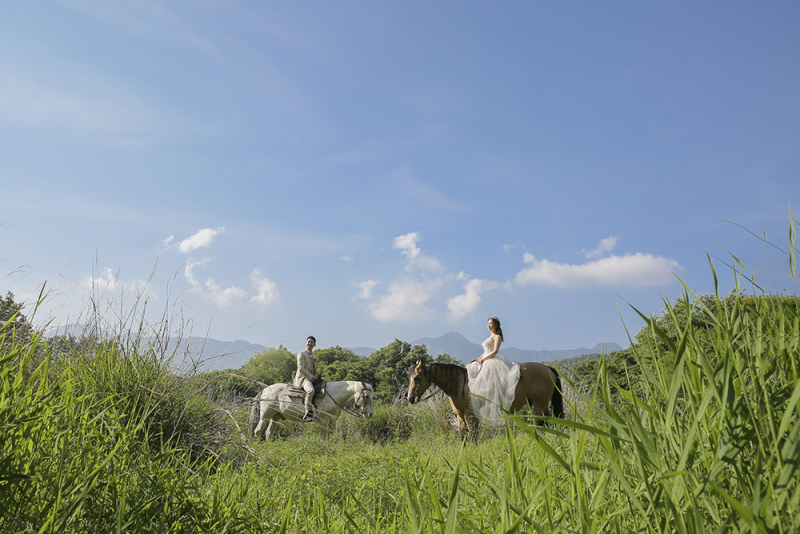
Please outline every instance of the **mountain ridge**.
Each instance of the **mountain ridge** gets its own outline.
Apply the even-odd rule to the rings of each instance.
[[[541,362],[554,361],[605,351],[606,353],[623,349],[620,345],[614,342],[600,343],[591,348],[581,347],[573,349],[540,350],[530,349],[521,349],[513,346],[501,347],[498,353],[505,358],[519,363],[533,361]],[[437,338],[421,338],[413,342],[412,345],[425,344],[429,355],[434,356],[446,353],[466,364],[483,353],[481,345],[471,342],[458,332],[452,331]]]
[[[252,343],[243,340],[223,341],[209,338],[189,337],[185,342],[187,351],[195,357],[202,356],[202,361],[213,362],[212,368],[238,368],[254,355],[270,347]],[[603,351],[607,353],[623,349],[615,342],[597,343],[594,347],[580,347],[572,349],[540,350],[519,348],[511,346],[501,348],[499,354],[508,359],[519,363],[533,361],[545,362],[562,360]],[[409,343],[413,346],[424,344],[429,355],[433,357],[446,353],[465,364],[483,354],[481,345],[471,342],[458,332],[452,331],[437,338],[423,337]],[[359,356],[368,356],[377,349],[366,347],[345,347]]]

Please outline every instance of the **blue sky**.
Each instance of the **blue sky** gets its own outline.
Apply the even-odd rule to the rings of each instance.
[[[486,336],[486,318],[500,316],[508,345],[529,349],[573,348],[610,340],[626,346],[625,324],[634,332],[643,324],[628,304],[648,314],[683,292],[676,275],[700,293],[714,291],[707,253],[716,257],[723,292],[734,286],[725,264],[735,254],[768,292],[795,292],[786,255],[741,228],[788,248],[789,204],[800,210],[800,5],[795,2],[593,2],[207,2],[77,1],[5,2],[0,7],[0,224],[0,289],[31,303],[44,282],[51,293],[38,318],[58,324],[80,317],[92,293],[115,318],[141,294],[149,321],[164,313],[197,335],[301,348],[307,334],[316,334],[320,346],[384,346],[396,338],[408,341],[456,330],[477,343]]]

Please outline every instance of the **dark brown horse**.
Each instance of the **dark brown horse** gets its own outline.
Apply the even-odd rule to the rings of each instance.
[[[413,405],[432,384],[438,387],[449,397],[453,411],[458,419],[459,427],[462,431],[474,432],[478,427],[478,421],[471,408],[467,369],[460,365],[445,363],[433,363],[427,364],[419,360],[409,374],[409,384],[408,399]],[[548,415],[548,405],[552,405],[552,413],[555,417],[564,418],[560,376],[555,368],[536,362],[520,363],[520,379],[517,385],[513,402],[508,411],[513,414],[530,403],[535,415]]]

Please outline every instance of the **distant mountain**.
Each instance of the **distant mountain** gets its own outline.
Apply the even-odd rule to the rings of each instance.
[[[175,354],[180,365],[199,360],[201,370],[211,368],[215,369],[238,368],[248,361],[253,355],[268,348],[262,345],[254,344],[243,340],[229,341],[223,341],[210,338],[194,337],[189,337],[181,340],[180,345],[176,347],[176,339],[171,339],[165,351],[166,355]],[[88,326],[77,324],[72,324],[51,329],[45,333],[45,337],[69,337],[80,338],[86,334]],[[105,333],[101,331],[98,335],[102,338]]]
[[[367,347],[353,347],[347,349],[349,350],[360,356],[368,356],[373,352],[377,349],[375,349]]]
[[[103,338],[107,334],[102,328],[96,327],[91,327],[86,324],[79,324],[75,323],[52,328],[49,330],[45,331],[44,335],[46,338],[59,337],[69,337],[80,338],[86,335],[92,335]]]
[[[602,357],[600,353],[591,353],[587,354],[570,358],[558,360],[553,362],[557,365],[559,369],[564,370],[569,369],[573,369],[580,364],[587,361],[598,360]]]
[[[501,355],[510,360],[518,362],[536,361],[543,362],[552,362],[580,357],[589,354],[599,354],[604,351],[606,355],[611,352],[621,350],[621,346],[614,342],[600,343],[591,348],[587,348],[581,347],[573,349],[547,350],[525,350],[514,347],[499,350]]]
[[[481,355],[483,351],[480,345],[469,341],[464,336],[457,332],[452,331],[437,338],[421,338],[411,343],[413,345],[425,345],[429,355],[434,356],[446,353],[462,362],[467,363]]]
[[[581,356],[586,354],[599,353],[605,349],[606,353],[623,349],[618,343],[610,342],[605,344],[599,343],[591,348],[580,347],[573,349],[551,350],[539,350],[521,349],[514,347],[501,347],[499,354],[510,361],[520,362],[537,361],[541,362],[554,361]],[[481,355],[483,350],[479,344],[473,343],[457,332],[452,331],[437,338],[422,338],[410,343],[414,345],[424,344],[431,356],[446,353],[466,364]]]
[[[227,341],[198,337],[189,337],[181,341],[176,354],[180,357],[188,353],[193,359],[202,361],[200,367],[204,369],[216,369],[241,368],[252,356],[270,347],[241,340]],[[603,351],[607,353],[622,349],[619,344],[611,342],[603,344],[598,344],[591,348],[582,348],[555,350],[527,350],[514,347],[501,347],[500,354],[504,357],[515,362],[540,361],[546,362],[569,359]],[[471,342],[458,332],[452,331],[437,338],[421,338],[411,342],[411,346],[425,344],[428,354],[435,356],[446,353],[466,364],[482,354],[482,346]],[[348,348],[359,356],[368,356],[377,349],[367,347]],[[80,334],[80,330],[74,326],[55,331],[49,335]],[[167,352],[171,354],[176,348],[172,341]]]
[[[190,337],[182,341],[180,349],[186,348],[193,357],[199,357],[204,364],[200,367],[210,367],[216,369],[240,368],[254,355],[269,348],[263,345],[253,344],[244,340],[222,341],[210,338]]]
[[[542,350],[519,349],[515,347],[501,347],[500,356],[515,362],[545,362],[562,360],[579,357],[588,354],[599,353],[605,350],[606,354],[613,351],[623,349],[616,342],[600,343],[591,348],[579,347],[575,349]],[[411,342],[411,345],[425,345],[430,355],[448,354],[466,364],[483,354],[483,348],[476,343],[472,342],[457,332],[449,332],[436,338],[424,337]],[[360,356],[368,356],[376,350],[368,347],[350,347],[351,350]]]

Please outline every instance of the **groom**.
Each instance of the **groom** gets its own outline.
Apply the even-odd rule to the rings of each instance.
[[[312,422],[316,420],[313,405],[313,400],[315,391],[314,384],[320,378],[316,368],[316,358],[313,353],[313,350],[316,345],[316,340],[314,336],[309,336],[306,341],[306,349],[297,353],[297,370],[293,384],[298,387],[302,387],[306,391],[305,404],[305,414],[303,418],[303,422]]]

